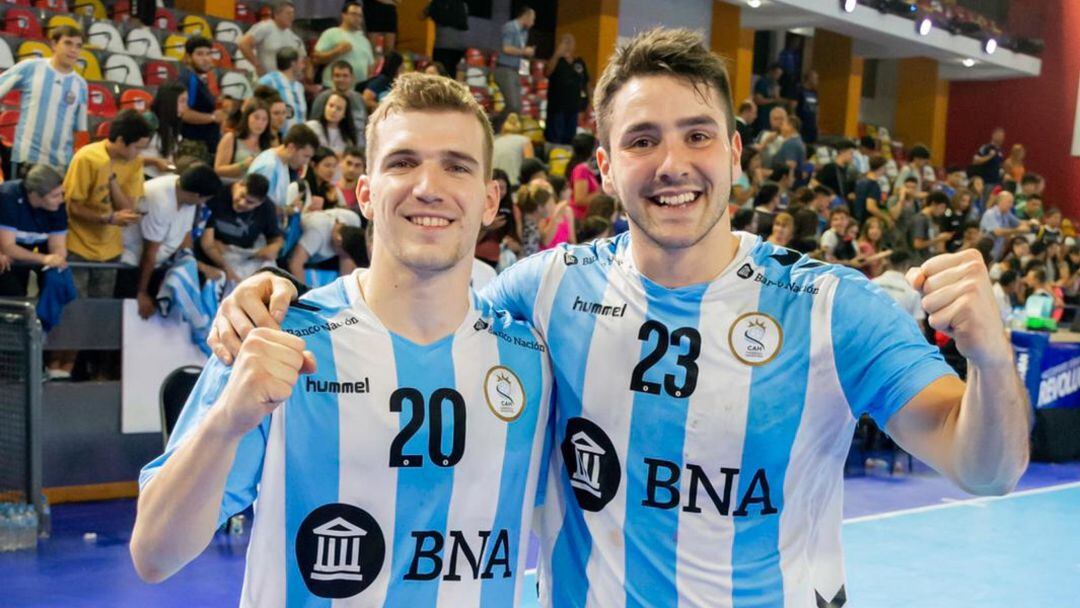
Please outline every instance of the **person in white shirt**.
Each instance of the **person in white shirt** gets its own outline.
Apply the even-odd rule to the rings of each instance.
[[[304,268],[306,264],[323,262],[338,257],[340,274],[347,275],[358,267],[357,259],[366,257],[362,252],[364,248],[363,231],[359,214],[351,209],[335,208],[304,213],[301,218],[302,234],[289,259],[289,272],[300,280],[304,280]],[[351,246],[358,242],[361,246],[357,247]]]
[[[137,293],[139,313],[142,318],[149,318],[155,312],[155,298],[151,288],[152,278],[156,271],[163,271],[168,267],[174,254],[180,249],[192,249],[191,231],[198,206],[205,203],[222,189],[222,183],[212,167],[204,163],[196,163],[189,166],[179,175],[165,175],[146,182],[138,210],[143,216],[139,223],[125,229],[122,262],[138,266]],[[210,275],[216,272],[200,263],[200,270]]]
[[[881,275],[870,281],[884,290],[902,309],[913,317],[916,321],[921,323],[926,317],[922,304],[920,295],[905,278],[905,274],[910,266],[910,256],[906,251],[898,250],[889,255],[884,261],[884,270]]]
[[[295,5],[289,0],[281,0],[273,5],[271,19],[264,20],[251,27],[237,42],[240,52],[255,68],[258,76],[262,76],[275,70],[277,53],[281,48],[292,48],[297,50],[301,57],[306,57],[306,50],[302,39],[291,29],[295,16]]]

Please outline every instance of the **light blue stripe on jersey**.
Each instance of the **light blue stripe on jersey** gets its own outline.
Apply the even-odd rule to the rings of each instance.
[[[546,424],[545,420],[538,421],[537,417],[543,405],[540,401],[543,395],[543,372],[541,358],[547,354],[514,346],[506,340],[498,339],[500,365],[516,371],[525,390],[525,408],[520,417],[509,424],[505,440],[503,467],[500,478],[499,497],[494,521],[492,526],[493,536],[505,528],[510,533],[509,560],[512,568],[518,564],[519,551],[524,549],[519,543],[522,528],[530,526],[531,522],[522,522],[523,506],[522,501],[529,477],[533,443],[537,424]],[[520,581],[524,573],[516,570],[512,577],[507,578],[497,575],[484,583],[481,592],[481,608],[502,608],[513,605],[515,593],[515,581]],[[515,324],[504,329],[507,334],[527,342],[536,339],[524,324]],[[487,553],[481,563],[487,562],[496,544],[493,540],[488,543]]]
[[[557,409],[561,410],[560,421],[581,416],[582,408],[580,397],[583,393],[585,381],[587,350],[591,342],[597,316],[572,312],[575,298],[593,302],[602,302],[607,283],[607,272],[611,265],[595,263],[588,266],[575,266],[568,269],[557,289],[547,327],[547,341],[557,350],[565,349],[580,351],[568,356],[558,356],[553,349],[552,361],[557,389]],[[562,526],[552,551],[552,594],[558,607],[584,607],[587,599],[588,581],[585,576],[592,547],[592,540],[581,509],[574,505],[566,509]],[[569,500],[574,500],[574,491],[569,482],[569,476],[560,473],[560,482]],[[586,349],[584,356],[580,349]]]
[[[743,454],[738,481],[739,510],[747,508],[749,516],[735,515],[735,531],[732,550],[732,607],[784,606],[783,580],[780,565],[779,528],[784,501],[783,491],[788,464],[805,403],[810,355],[811,311],[814,299],[806,294],[761,286],[757,311],[775,319],[781,325],[783,341],[776,359],[752,370]],[[761,503],[742,504],[757,469],[765,469],[773,514],[764,514],[765,505]],[[768,257],[783,250],[767,246],[755,249],[754,265],[784,271],[779,262]],[[752,493],[759,498],[765,494],[759,484]],[[792,275],[811,271],[795,268]]]
[[[401,452],[423,454],[423,464],[418,467],[402,467],[397,469],[396,508],[391,579],[387,593],[388,605],[403,608],[435,608],[438,596],[439,578],[429,581],[411,581],[404,578],[410,569],[416,540],[411,533],[415,531],[433,530],[445,535],[453,483],[453,468],[438,466],[428,460],[429,427],[425,420]],[[453,335],[430,345],[421,346],[391,333],[397,376],[397,386],[417,389],[423,396],[425,417],[433,393],[440,388],[456,389],[453,359]],[[407,401],[402,407],[399,423],[402,428],[412,420],[413,406]],[[453,430],[453,424],[443,423],[443,446],[452,446],[452,437],[444,436]],[[446,415],[447,404],[440,404],[444,409],[443,421],[448,422],[454,418]],[[428,551],[434,547],[424,546]]]
[[[627,549],[625,556],[625,580],[633,583],[626,585],[626,606],[677,607],[679,598],[676,583],[678,524],[680,509],[660,509],[643,507],[643,502],[647,502],[648,468],[641,465],[646,457],[666,460],[683,467],[686,424],[689,407],[688,399],[669,396],[662,387],[661,394],[634,393],[626,460],[627,493],[624,529],[625,547],[630,548],[648,548],[648,552]],[[703,296],[710,283],[669,290],[641,277],[647,300],[646,319],[659,321],[669,329],[662,337],[654,332],[650,340],[642,344],[640,360],[657,348],[656,339],[666,339],[679,328],[698,328]],[[686,372],[675,361],[690,348],[689,338],[684,338],[678,345],[670,345],[661,363],[653,366],[650,375],[653,381],[661,381],[668,374],[674,375],[676,386],[684,386]],[[647,596],[634,595],[634,590],[644,590]]]
[[[287,204],[287,196],[289,181],[289,173],[288,169],[278,156],[273,147],[260,153],[249,168],[249,173],[256,173],[266,177],[269,183],[268,196],[274,205],[281,207]]]
[[[55,88],[53,80],[48,69],[40,69],[34,72],[34,80],[40,78],[41,94],[37,104],[35,121],[30,135],[33,139],[31,144],[31,153],[19,162],[35,162],[35,156],[40,157],[40,147],[45,135],[46,126],[50,119],[56,120],[48,115],[48,109],[51,103]],[[37,156],[32,152],[35,148],[38,152]],[[23,99],[30,97],[24,92]],[[23,137],[28,136],[24,132]]]
[[[287,607],[330,608],[331,600],[314,596],[308,591],[296,559],[296,536],[301,524],[311,511],[323,505],[339,502],[339,479],[340,439],[338,395],[333,393],[317,393],[304,391],[298,385],[285,405],[285,483],[286,493],[285,516],[285,546]],[[347,305],[343,281],[312,292],[302,301],[321,307],[317,313],[291,311],[282,327],[297,328],[316,322],[326,322]],[[306,346],[316,358],[319,379],[337,383],[336,365],[331,332],[319,332],[305,338]]]

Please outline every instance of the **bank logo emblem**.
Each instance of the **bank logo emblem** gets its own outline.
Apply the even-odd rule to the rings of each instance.
[[[783,337],[782,328],[778,322],[770,316],[759,312],[751,312],[741,316],[730,326],[728,339],[731,352],[738,360],[747,365],[754,366],[764,365],[772,361],[777,355],[782,347]]]
[[[752,266],[748,263],[746,263],[737,270],[737,276],[743,279],[748,279],[753,276],[754,271]]]
[[[565,438],[560,446],[571,487],[581,508],[587,511],[597,512],[603,509],[617,494],[621,480],[621,467],[614,446],[608,437],[598,425],[584,418],[571,418],[567,423]]]
[[[311,512],[300,525],[296,538],[296,553],[297,563],[307,587],[316,596],[327,598],[345,598],[357,595],[373,583],[380,573],[385,557],[385,541],[381,530],[374,518],[365,511],[355,506],[341,503],[332,503],[320,507]]]
[[[484,393],[488,406],[494,415],[505,422],[512,422],[520,417],[525,408],[526,400],[525,389],[519,377],[509,368],[502,366],[494,366],[487,372],[484,383]]]

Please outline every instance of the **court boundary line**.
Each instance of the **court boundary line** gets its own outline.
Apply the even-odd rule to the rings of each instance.
[[[983,496],[966,499],[955,499],[947,502],[869,515],[861,516],[843,520],[843,525],[861,523],[886,519],[907,515],[929,512],[957,507],[979,505],[1028,496],[1080,488],[1080,481],[1078,481],[1013,492],[1003,496]]]

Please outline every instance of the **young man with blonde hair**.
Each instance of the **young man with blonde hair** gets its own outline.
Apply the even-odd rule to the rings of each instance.
[[[600,145],[597,155],[605,192],[618,198],[630,219],[630,234],[580,246],[564,246],[524,260],[500,275],[484,295],[519,318],[531,319],[549,342],[556,384],[555,427],[540,535],[541,604],[556,607],[684,606],[797,607],[846,603],[840,536],[843,468],[856,419],[870,413],[902,446],[972,494],[1002,494],[1012,489],[1026,466],[1031,415],[980,256],[970,251],[935,257],[908,275],[934,328],[950,333],[969,362],[968,384],[959,380],[906,314],[855,270],[821,263],[731,229],[727,203],[743,144],[736,132],[725,65],[692,31],[659,29],[640,34],[619,48],[601,76],[595,96]],[[253,323],[268,318],[263,302],[280,311],[293,292],[291,283],[263,275],[240,288],[218,319],[214,343],[223,352],[234,349]]]
[[[241,604],[247,606],[315,606],[350,597],[354,606],[514,606],[520,598],[535,491],[544,454],[551,380],[545,346],[529,327],[483,305],[469,293],[473,249],[482,223],[491,223],[498,209],[497,185],[491,178],[492,133],[487,118],[463,85],[444,78],[411,73],[400,78],[368,124],[368,171],[358,187],[361,210],[376,227],[371,266],[309,293],[281,319],[281,329],[259,328],[248,335],[231,369],[215,359],[208,364],[184,410],[165,454],[145,467],[131,550],[138,573],[149,582],[166,579],[203,550],[221,523],[259,497]]]

